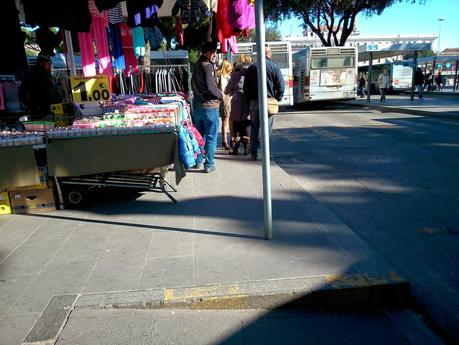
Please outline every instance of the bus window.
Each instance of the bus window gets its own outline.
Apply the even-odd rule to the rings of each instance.
[[[322,68],[327,67],[327,64],[328,58],[313,58],[311,64],[311,68]]]
[[[311,64],[311,68],[335,68],[350,67],[354,67],[354,57],[326,57],[322,58],[313,58]]]
[[[279,66],[280,69],[284,69],[289,68],[289,57],[287,53],[278,54],[274,53],[272,55],[272,62]]]

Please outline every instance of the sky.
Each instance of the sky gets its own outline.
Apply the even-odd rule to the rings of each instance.
[[[434,34],[438,35],[440,30],[440,22],[437,18],[445,18],[441,23],[440,48],[441,51],[447,48],[459,48],[459,0],[426,0],[425,4],[412,4],[405,2],[396,4],[388,8],[379,16],[375,15],[371,17],[367,17],[361,14],[358,16],[357,23],[358,28],[362,34]],[[282,35],[302,35],[301,21],[293,19],[282,23],[280,29]],[[434,52],[438,49],[438,40],[435,40],[433,47]]]

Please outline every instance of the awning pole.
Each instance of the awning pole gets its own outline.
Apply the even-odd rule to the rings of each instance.
[[[267,88],[265,47],[265,31],[263,7],[263,0],[256,0],[255,5],[257,48],[258,96],[259,106],[259,116],[261,123],[262,159],[263,187],[264,215],[264,220],[265,240],[272,240],[272,214],[271,191],[270,166],[269,128],[267,109]]]
[[[456,90],[458,86],[457,83],[458,85],[458,68],[459,60],[456,60],[455,65],[455,74],[454,83],[453,92],[456,92]]]
[[[414,100],[414,95],[415,81],[415,77],[417,66],[417,61],[418,51],[414,51],[414,55],[413,68],[412,77],[411,94],[410,99],[413,100]]]
[[[76,70],[74,58],[74,53],[72,39],[70,31],[66,30],[64,31],[66,44],[67,45],[68,61],[70,66],[68,66],[70,69],[70,75],[72,76],[76,76]]]
[[[371,85],[372,80],[371,75],[372,77],[372,68],[373,54],[374,53],[370,52],[370,57],[368,73],[368,77],[367,94],[367,101],[370,102],[371,100],[371,99],[372,83]]]

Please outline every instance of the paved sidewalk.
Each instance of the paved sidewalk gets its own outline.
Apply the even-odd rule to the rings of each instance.
[[[346,104],[350,104],[368,107],[384,111],[402,112],[417,115],[452,118],[459,118],[459,95],[447,95],[435,93],[426,93],[423,100],[419,100],[416,94],[414,100],[410,100],[410,94],[392,95],[388,95],[385,102],[380,102],[379,95],[372,95],[369,103],[366,98],[358,98],[352,101],[346,102]]]
[[[170,309],[166,310],[152,309],[147,310],[117,309],[80,309],[74,311],[56,344],[61,345],[78,345],[150,344],[163,345],[175,344],[198,345],[206,344],[235,345],[276,345],[280,344],[337,345],[442,345],[443,343],[423,324],[418,315],[405,311],[390,313],[375,312],[353,313],[291,310],[199,310]]]
[[[151,307],[153,302],[164,308],[165,301],[177,302],[173,296],[179,296],[179,302],[205,308],[207,300],[220,301],[220,308],[253,307],[252,303],[268,308],[292,301],[343,303],[355,306],[371,304],[382,305],[407,301],[408,284],[396,271],[327,209],[315,200],[280,168],[273,163],[272,178],[274,241],[263,240],[263,212],[261,162],[250,162],[247,156],[232,156],[218,151],[217,170],[212,174],[190,171],[174,195],[179,202],[173,205],[165,195],[149,193],[135,199],[120,195],[111,195],[83,210],[64,210],[32,216],[12,215],[0,216],[0,344],[19,344],[29,334],[28,342],[39,341],[44,332],[51,340],[54,327],[57,333],[73,307],[91,296],[99,300],[97,307],[109,307],[121,302],[126,307]],[[260,301],[256,296],[271,296]]]

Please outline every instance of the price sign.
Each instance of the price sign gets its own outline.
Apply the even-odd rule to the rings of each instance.
[[[51,104],[50,109],[51,107],[51,112],[55,115],[62,115],[64,114],[63,105],[62,103],[59,103],[55,104]]]
[[[109,82],[108,76],[104,75],[92,77],[70,77],[70,81],[72,92],[73,101],[77,103],[82,102],[90,102],[103,100],[105,101],[110,99]]]

